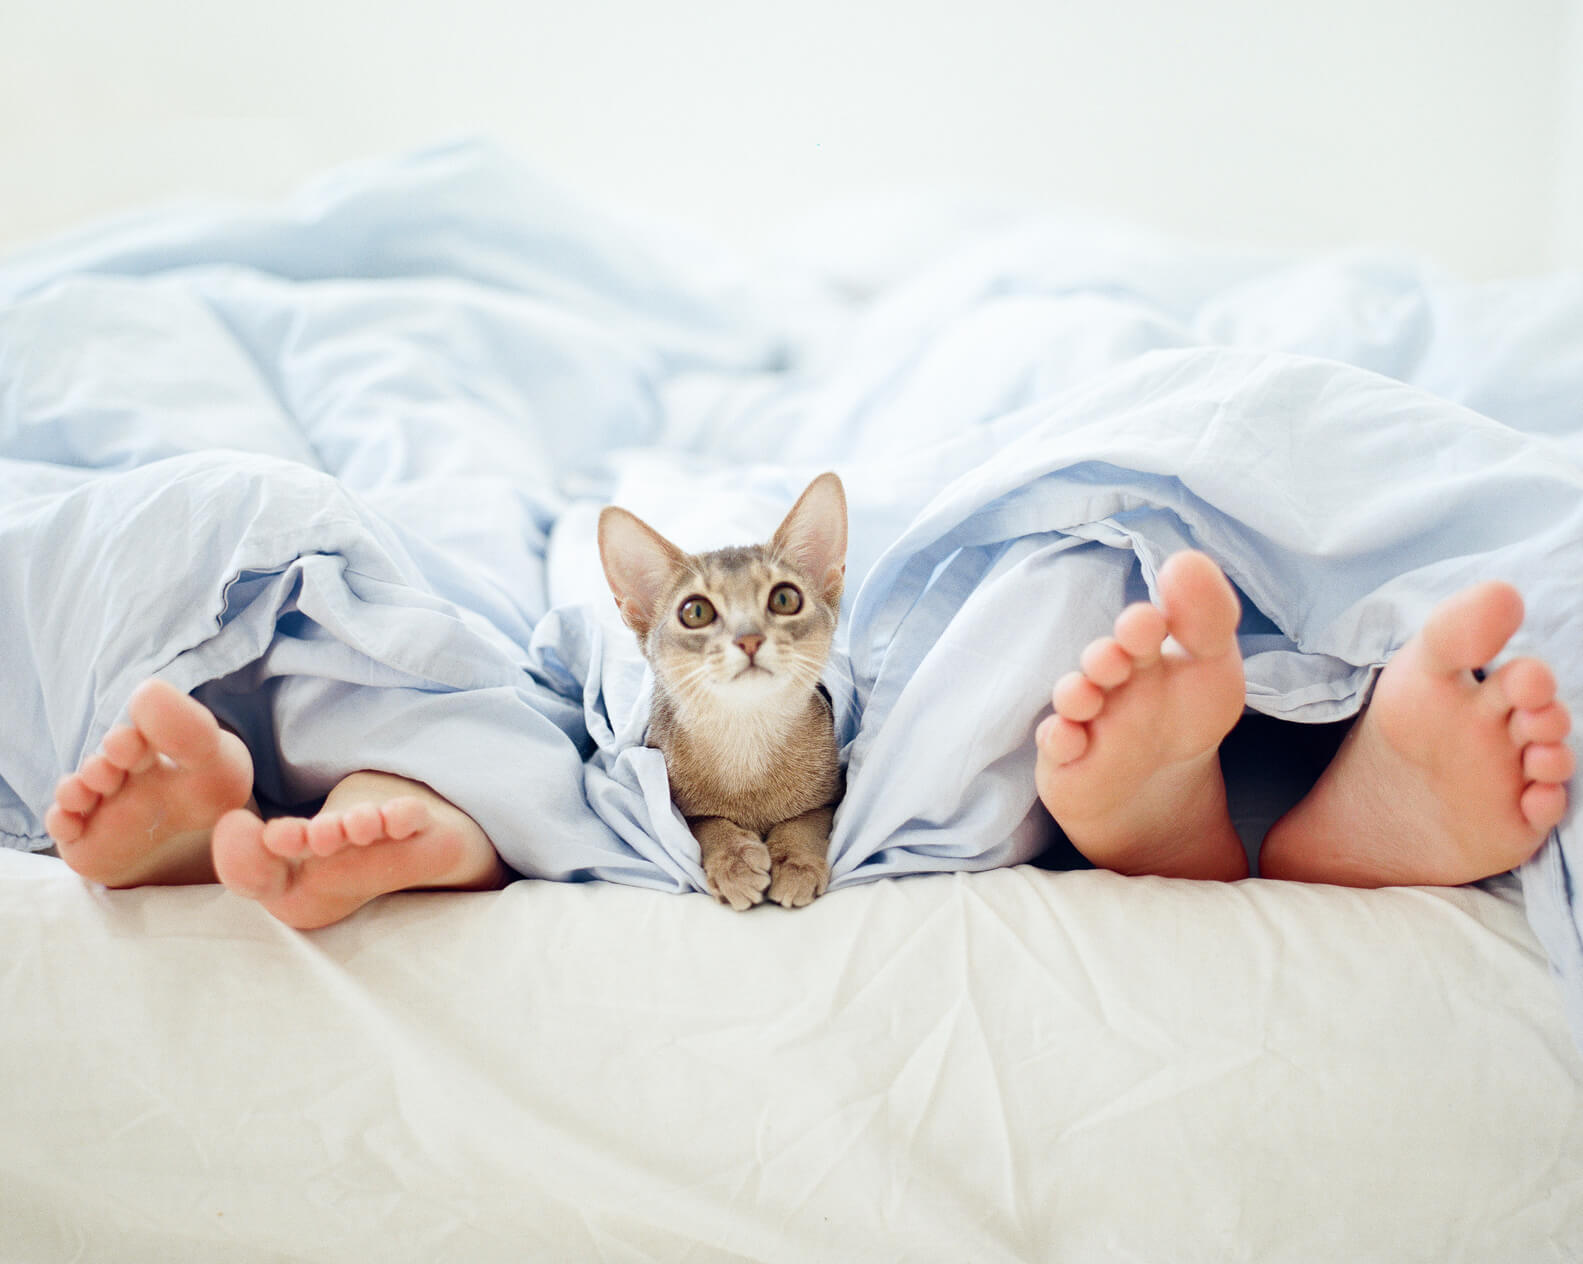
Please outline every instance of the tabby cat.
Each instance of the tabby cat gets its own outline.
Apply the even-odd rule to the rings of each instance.
[[[827,853],[834,808],[843,790],[830,701],[819,682],[832,644],[844,579],[847,526],[845,493],[837,475],[825,472],[807,487],[767,544],[688,555],[638,518],[617,506],[604,509],[597,527],[601,560],[622,618],[635,634],[656,678],[647,743],[664,754],[673,798],[697,838],[709,891],[740,912],[768,898],[789,908],[807,905],[827,888]]]

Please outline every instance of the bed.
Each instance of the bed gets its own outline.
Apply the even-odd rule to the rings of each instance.
[[[1583,285],[1564,277],[1472,288],[1391,253],[1303,258],[1197,248],[1103,225],[969,216],[902,250],[809,236],[751,267],[696,241],[588,208],[485,145],[466,144],[338,171],[281,207],[168,210],[41,245],[0,265],[0,581],[7,723],[0,739],[0,870],[6,1087],[0,1094],[0,1256],[20,1260],[964,1259],[1569,1260],[1583,1256],[1583,1002],[1571,814],[1525,867],[1467,889],[1382,889],[1130,879],[1080,866],[1032,797],[1030,736],[1055,677],[1178,547],[1211,551],[1242,594],[1250,724],[1323,735],[1357,713],[1381,665],[1441,595],[1493,572],[1520,585],[1530,614],[1512,650],[1544,654],[1570,700],[1583,697],[1576,577],[1583,572]],[[827,894],[807,909],[733,913],[711,900],[645,731],[646,676],[591,559],[593,518],[614,499],[695,549],[754,537],[821,467],[847,482],[853,528],[843,639],[826,675],[849,773]],[[249,739],[264,799],[308,802],[351,760],[424,779],[475,814],[523,880],[493,893],[398,895],[304,935],[219,887],[105,891],[46,854],[41,818],[55,779],[93,749],[149,674],[193,691]],[[1250,847],[1304,777],[1303,742],[1245,740],[1235,802]],[[888,259],[886,277],[816,266],[834,257]]]
[[[496,894],[393,896],[338,926],[302,936],[215,887],[106,893],[45,858],[7,853],[0,879],[6,934],[5,1258],[55,1260],[921,1259],[1575,1260],[1583,1214],[1583,1085],[1544,960],[1509,891],[1343,890],[1254,881],[1224,886],[1026,868],[884,880],[833,894],[803,911],[734,915],[701,894],[667,897],[617,884],[518,883]]]

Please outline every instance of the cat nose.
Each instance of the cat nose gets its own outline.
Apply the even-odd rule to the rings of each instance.
[[[745,634],[735,638],[734,644],[748,656],[751,662],[764,643],[765,637],[759,634]]]

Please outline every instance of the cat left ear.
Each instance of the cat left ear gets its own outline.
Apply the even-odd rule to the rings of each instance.
[[[673,582],[676,571],[682,566],[684,556],[678,548],[630,512],[611,505],[602,510],[598,525],[598,543],[602,564],[623,621],[641,638],[646,636],[653,622],[657,605]]]
[[[770,545],[818,585],[825,601],[832,605],[838,603],[843,588],[847,542],[847,508],[843,485],[836,474],[828,472],[818,476],[805,490],[775,533]]]

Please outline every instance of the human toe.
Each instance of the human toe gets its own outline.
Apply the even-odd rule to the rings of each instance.
[[[348,841],[357,846],[367,846],[385,836],[384,822],[378,804],[362,803],[346,811],[343,817],[343,823]]]
[[[1052,692],[1052,700],[1056,713],[1063,718],[1078,723],[1084,723],[1098,715],[1104,704],[1104,691],[1080,672],[1070,672],[1058,680]]]
[[[1080,655],[1080,667],[1083,675],[1102,689],[1115,689],[1132,676],[1134,667],[1132,658],[1115,638],[1107,637],[1091,642]]]
[[[1570,748],[1562,744],[1531,744],[1523,750],[1522,762],[1524,779],[1536,782],[1560,783],[1570,778],[1575,770],[1575,759]]]
[[[47,833],[57,844],[66,845],[74,842],[86,832],[86,823],[82,815],[64,809],[58,803],[50,806],[45,815],[44,822]]]
[[[348,843],[342,815],[334,812],[318,814],[306,823],[306,846],[314,855],[322,857],[331,855],[343,849]]]
[[[56,804],[67,812],[82,816],[92,811],[99,803],[100,795],[88,786],[79,773],[73,773],[62,779],[57,785],[54,797]]]
[[[101,796],[109,796],[119,790],[126,780],[127,773],[103,755],[94,755],[84,762],[79,774],[82,782],[91,790]]]
[[[1062,765],[1080,758],[1088,746],[1088,733],[1082,724],[1073,722],[1057,715],[1045,718],[1035,731],[1036,744],[1043,757],[1055,765]]]
[[[130,773],[137,773],[145,771],[152,766],[156,758],[155,753],[142,733],[132,726],[118,725],[107,733],[102,744],[104,755],[116,766]]]
[[[1536,782],[1524,788],[1519,801],[1520,811],[1529,825],[1536,830],[1547,831],[1559,824],[1565,814],[1567,802],[1566,790],[1562,785],[1551,782]]]
[[[1486,581],[1462,590],[1437,605],[1426,618],[1418,638],[1428,670],[1448,674],[1480,668],[1495,658],[1521,624],[1524,612],[1522,598],[1515,588],[1501,581]]]
[[[414,796],[401,796],[386,803],[381,810],[385,834],[394,841],[411,837],[430,824],[432,818],[428,804]]]
[[[214,758],[219,748],[220,728],[213,714],[194,699],[160,679],[151,679],[139,686],[129,701],[129,712],[134,724],[154,747],[181,765],[204,763]]]
[[[1571,731],[1570,713],[1564,705],[1558,702],[1553,702],[1536,710],[1518,708],[1511,716],[1509,729],[1512,740],[1519,745],[1561,742]]]
[[[264,848],[282,859],[293,860],[302,856],[307,847],[306,822],[300,818],[290,817],[277,817],[263,824],[260,840]]]
[[[211,844],[216,873],[226,887],[246,897],[256,899],[278,894],[289,883],[290,871],[284,859],[267,847],[264,840],[270,826],[246,809],[236,809],[222,815],[213,826]]]
[[[1124,609],[1114,623],[1114,639],[1133,661],[1134,666],[1146,666],[1158,657],[1168,632],[1166,617],[1162,611],[1149,603],[1136,603]]]
[[[1171,636],[1190,654],[1199,658],[1217,657],[1233,648],[1240,613],[1240,603],[1232,586],[1218,565],[1204,553],[1187,551],[1172,556],[1161,570],[1158,584]]]
[[[1557,686],[1553,671],[1542,661],[1534,658],[1525,657],[1514,659],[1502,666],[1486,684],[1486,691],[1491,683],[1495,686],[1496,706],[1504,704],[1506,709],[1536,711],[1550,704],[1556,697]]]

